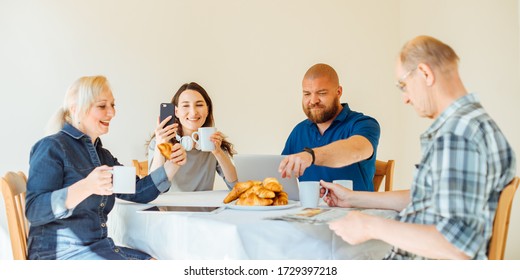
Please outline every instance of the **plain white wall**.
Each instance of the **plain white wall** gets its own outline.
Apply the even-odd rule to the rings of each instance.
[[[519,103],[519,17],[518,0],[484,1],[369,0],[281,1],[268,0],[242,1],[238,0],[158,1],[119,0],[107,1],[30,1],[0,0],[0,87],[1,97],[0,120],[3,133],[0,148],[0,175],[11,169],[27,171],[29,149],[43,134],[43,129],[49,117],[61,104],[66,88],[80,75],[105,74],[111,82],[116,100],[117,115],[112,123],[110,133],[102,138],[105,146],[125,164],[130,164],[130,159],[145,159],[145,142],[154,130],[160,102],[168,101],[183,82],[197,81],[206,88],[214,102],[216,126],[227,135],[239,153],[279,153],[291,128],[305,117],[301,110],[301,77],[308,67],[318,62],[330,63],[337,70],[344,89],[343,102],[349,102],[352,108],[378,118],[383,130],[377,157],[397,160],[395,186],[407,189],[412,177],[413,165],[420,157],[418,136],[432,121],[419,119],[411,108],[402,105],[399,93],[393,86],[395,57],[403,43],[418,34],[431,34],[452,45],[461,57],[461,71],[468,90],[478,92],[484,105],[505,132],[516,151],[520,150],[520,133],[515,131],[511,113]],[[516,202],[513,211],[506,258],[520,259],[518,218],[520,210]],[[10,247],[0,243],[0,248]]]

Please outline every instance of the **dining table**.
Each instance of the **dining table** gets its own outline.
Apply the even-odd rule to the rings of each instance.
[[[355,245],[348,244],[328,228],[327,223],[316,223],[312,224],[271,219],[275,217],[301,212],[303,209],[297,201],[290,201],[288,207],[254,207],[250,208],[238,207],[231,208],[222,202],[228,190],[164,193],[148,204],[140,204],[117,199],[114,207],[109,215],[108,224],[109,235],[117,245],[137,249],[147,253],[158,259],[171,260],[271,260],[275,260],[382,259],[391,248],[389,244],[379,240],[371,240]],[[222,210],[215,213],[174,212],[149,212],[141,210],[154,206],[172,205],[185,206],[220,206]],[[362,211],[374,215],[390,219],[394,218],[398,212],[390,210],[367,209]],[[319,207],[328,208],[322,201]],[[346,213],[350,209],[342,209]]]

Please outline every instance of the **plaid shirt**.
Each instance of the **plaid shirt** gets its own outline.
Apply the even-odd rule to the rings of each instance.
[[[502,190],[514,177],[516,168],[515,154],[496,124],[485,111],[474,94],[469,94],[452,103],[434,122],[426,132],[421,135],[421,145],[423,157],[418,165],[410,191],[411,203],[399,213],[396,219],[406,223],[433,225],[452,244],[473,259],[487,259],[487,250],[499,197]],[[388,259],[423,259],[425,258],[394,247],[386,257]]]

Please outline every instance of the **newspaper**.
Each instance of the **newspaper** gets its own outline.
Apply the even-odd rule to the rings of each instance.
[[[353,211],[360,211],[365,214],[382,217],[388,219],[393,219],[397,216],[397,212],[393,210],[377,209],[367,209],[345,208],[305,208],[297,212],[294,212],[286,214],[280,216],[268,217],[265,219],[276,220],[281,220],[291,222],[297,222],[311,224],[325,224],[331,221],[339,219],[345,216],[348,212]]]
[[[276,220],[281,220],[291,222],[296,222],[312,224],[324,224],[329,222],[333,220],[339,219],[347,214],[348,210],[339,208],[305,208],[297,212],[286,214],[279,216],[268,217],[265,219]]]

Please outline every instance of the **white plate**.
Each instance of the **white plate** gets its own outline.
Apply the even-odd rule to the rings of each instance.
[[[248,206],[236,205],[236,201],[226,204],[226,207],[230,209],[241,210],[252,210],[256,211],[275,210],[279,210],[291,208],[296,206],[300,204],[296,201],[289,200],[287,205],[269,206]]]

